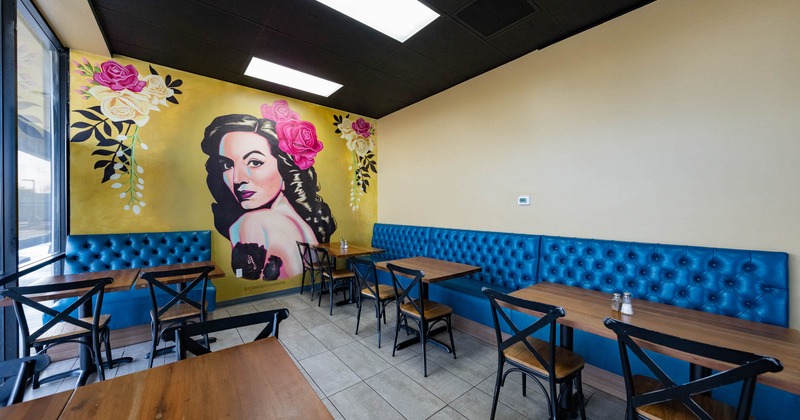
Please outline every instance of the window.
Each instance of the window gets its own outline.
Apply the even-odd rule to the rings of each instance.
[[[0,185],[0,197],[3,213],[0,232],[0,285],[31,282],[39,276],[52,274],[59,266],[51,263],[61,258],[66,230],[66,129],[67,107],[66,103],[68,54],[30,0],[4,1],[0,13],[2,28],[2,57],[0,99],[2,114],[0,121],[0,171],[3,175]],[[3,327],[0,360],[15,356],[17,334],[13,311],[6,307],[0,310],[0,323]]]

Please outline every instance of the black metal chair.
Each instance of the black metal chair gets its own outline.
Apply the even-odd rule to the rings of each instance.
[[[51,362],[50,358],[46,353],[33,356],[27,357],[0,362],[0,395],[0,406],[8,406],[22,401],[24,396],[24,392],[28,382],[34,375],[43,371]]]
[[[214,265],[201,266],[201,267],[172,270],[153,271],[142,274],[142,278],[147,281],[150,294],[152,308],[150,312],[151,320],[151,336],[152,340],[151,351],[149,355],[149,367],[152,367],[154,359],[158,354],[156,349],[159,343],[162,329],[165,325],[170,326],[185,323],[196,318],[201,322],[206,320],[207,314],[207,306],[206,293],[209,273],[214,269]],[[182,278],[187,280],[182,282],[183,286],[175,290],[160,280],[171,278]],[[155,290],[161,290],[172,298],[165,304],[159,307]],[[196,287],[201,287],[201,297],[200,302],[189,297],[189,293]],[[205,339],[207,347],[209,338],[206,334]]]
[[[558,417],[559,402],[563,396],[570,392],[574,383],[577,393],[581,417],[586,420],[585,401],[582,386],[581,373],[584,366],[584,359],[576,353],[556,345],[556,335],[557,319],[566,315],[564,308],[517,298],[483,287],[482,292],[489,299],[496,336],[498,353],[498,367],[492,405],[491,418],[494,419],[498,402],[500,389],[504,384],[507,376],[513,372],[522,372],[522,393],[526,396],[527,388],[526,378],[530,375],[540,387],[547,400],[551,420]],[[498,303],[503,302],[519,308],[533,311],[544,314],[541,318],[521,329]],[[549,339],[546,341],[533,337],[536,332],[545,328],[549,328]],[[510,329],[512,333],[510,337],[503,339],[501,318]],[[506,363],[511,367],[504,371]],[[542,381],[546,381],[548,386],[543,385]]]
[[[427,378],[427,361],[426,354],[428,341],[433,341],[433,327],[440,322],[444,322],[450,339],[450,350],[456,359],[456,352],[453,339],[451,317],[453,311],[449,306],[427,299],[427,295],[423,281],[424,271],[403,268],[389,263],[387,267],[392,277],[394,291],[396,296],[397,316],[393,353],[393,357],[398,347],[397,341],[401,323],[405,323],[408,332],[408,320],[412,321],[418,326],[417,330],[422,347],[424,374]],[[405,277],[410,277],[411,281],[406,286],[398,279],[398,275]],[[415,299],[415,294],[420,297]]]
[[[355,276],[357,287],[359,291],[358,300],[357,324],[355,333],[358,334],[361,312],[365,301],[373,302],[377,324],[378,348],[381,348],[381,317],[386,324],[386,307],[389,303],[394,301],[396,297],[394,287],[387,285],[378,283],[377,278],[377,274],[374,261],[368,259],[358,258],[351,259],[351,267]]]
[[[202,335],[206,336],[210,333],[264,323],[266,324],[264,328],[253,341],[260,340],[272,336],[279,337],[279,323],[289,317],[289,309],[281,309],[265,311],[231,317],[212,320],[172,327],[165,329],[161,337],[166,341],[175,341],[177,360],[185,360],[187,351],[197,356],[212,352],[208,346],[202,346],[191,337]]]
[[[326,293],[330,296],[330,315],[332,315],[334,303],[333,298],[334,293],[338,291],[348,292],[352,290],[354,275],[352,271],[345,269],[336,269],[335,262],[331,257],[327,250],[322,248],[316,249],[318,259],[319,269],[321,276],[321,288],[318,302],[318,306],[321,306],[322,295]]]
[[[749,419],[757,376],[767,372],[779,372],[784,368],[777,359],[680,338],[670,335],[641,328],[607,317],[603,323],[617,335],[626,389],[626,419],[642,418],[647,419],[665,418],[728,419],[744,420]],[[643,341],[670,348],[706,359],[724,362],[736,366],[730,369],[683,383],[677,383],[643,351],[640,345]],[[711,391],[734,383],[742,383],[737,408],[710,398]],[[655,378],[633,374],[630,362],[631,353],[645,365]]]
[[[37,354],[45,353],[54,346],[67,343],[76,343],[85,347],[94,362],[100,380],[105,380],[102,357],[100,351],[102,342],[105,348],[107,361],[111,364],[110,330],[108,326],[111,315],[101,313],[105,286],[112,283],[113,279],[109,277],[57,284],[10,287],[0,291],[0,295],[12,299],[22,339],[22,357],[30,357],[30,349],[34,348]],[[43,296],[33,296],[50,293],[61,293],[73,291],[78,298],[60,312],[34,300],[43,300]],[[25,306],[53,317],[36,330],[31,331],[25,315]],[[40,384],[72,376],[73,372],[67,372],[40,379],[38,372],[33,375],[33,389],[38,388]],[[70,314],[79,309],[85,304],[90,305],[94,297],[92,316],[77,318]]]
[[[302,273],[301,282],[300,294],[302,294],[304,290],[304,286],[307,273],[310,274],[311,300],[313,301],[315,290],[316,273],[320,268],[318,262],[314,261],[314,255],[308,243],[297,241],[296,242],[301,259],[303,271]]]

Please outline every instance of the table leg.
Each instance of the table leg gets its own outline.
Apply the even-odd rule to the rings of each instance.
[[[356,303],[356,301],[354,298],[355,294],[354,287],[354,282],[351,281],[349,288],[349,297],[344,298],[340,301],[334,303],[335,306],[339,306]],[[336,269],[337,265],[337,260],[334,256],[332,262],[334,270]],[[346,262],[346,269],[349,262],[349,258]],[[330,293],[334,293],[331,290]]]
[[[564,418],[573,419],[578,417],[578,408],[575,404],[572,383],[562,385],[559,400],[558,398],[559,410],[559,418]],[[561,342],[560,346],[569,350],[573,350],[573,341],[574,333],[573,328],[564,325],[560,325]]]
[[[428,341],[452,354],[453,352],[449,345],[446,344],[433,338],[434,335],[447,331],[447,326],[441,326],[431,330],[428,334]],[[420,342],[420,333],[415,329],[407,327],[407,332],[412,332],[416,336],[397,344],[396,349],[399,350],[410,346]],[[421,285],[421,295],[423,299],[427,299],[428,295],[428,283],[423,281]]]

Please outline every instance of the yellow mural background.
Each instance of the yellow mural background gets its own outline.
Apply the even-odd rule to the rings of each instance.
[[[178,88],[182,93],[175,96],[179,103],[159,107],[161,111],[151,111],[149,121],[137,132],[148,150],[135,149],[136,159],[143,169],[141,175],[144,180],[143,200],[146,204],[138,215],[122,209],[127,200],[119,198],[120,190],[111,188],[112,181],[101,183],[104,170],[94,168],[95,162],[103,157],[92,155],[98,142],[93,137],[83,142],[69,142],[70,234],[80,234],[208,230],[212,231],[212,258],[226,273],[226,277],[213,281],[217,289],[217,301],[223,301],[299,287],[300,277],[271,281],[238,279],[232,274],[231,263],[231,243],[215,230],[211,204],[213,200],[206,184],[205,164],[207,157],[199,147],[205,128],[217,116],[235,113],[249,114],[260,117],[260,105],[283,99],[304,120],[313,123],[324,148],[316,157],[314,166],[320,187],[319,193],[330,207],[337,223],[337,229],[331,240],[343,237],[352,243],[369,243],[377,213],[377,175],[372,173],[367,193],[362,196],[359,208],[355,211],[350,208],[351,183],[353,179],[352,154],[339,134],[335,134],[334,115],[346,116],[346,112],[253,89],[117,55],[112,59],[123,65],[132,64],[142,76],[150,74],[150,65],[165,79],[167,75],[184,81]],[[79,90],[89,84],[89,78],[75,71],[85,60],[97,67],[110,58],[71,50],[70,79],[70,126],[76,122],[88,120],[74,111],[100,105],[96,98],[85,99]],[[374,119],[365,118],[375,129],[375,154],[377,158],[379,130]],[[70,139],[81,130],[70,128]],[[349,118],[353,121],[362,116],[351,114]]]

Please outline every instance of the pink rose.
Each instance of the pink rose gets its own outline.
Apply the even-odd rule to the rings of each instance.
[[[120,91],[124,89],[128,89],[132,92],[140,92],[145,86],[147,82],[138,80],[138,72],[133,65],[123,66],[115,61],[110,60],[100,64],[101,72],[93,74],[93,79],[101,85],[108,87],[115,91]]]
[[[371,124],[362,118],[358,118],[355,122],[352,123],[352,127],[354,131],[363,137],[368,138],[370,134]]]
[[[291,110],[288,105],[287,101],[283,100],[277,100],[271,105],[265,103],[261,107],[261,112],[263,117],[278,123],[289,121],[300,121],[299,114]]]
[[[312,123],[305,121],[284,121],[276,123],[276,130],[280,149],[291,156],[298,167],[303,170],[307,169],[313,165],[316,154],[323,149],[323,144],[318,140],[315,128]]]

